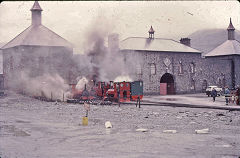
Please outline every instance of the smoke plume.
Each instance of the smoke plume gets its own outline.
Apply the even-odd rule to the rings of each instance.
[[[119,76],[127,76],[129,81],[131,74],[131,78],[134,78],[136,70],[136,65],[129,63],[124,60],[124,54],[120,53],[118,47],[110,49],[106,46],[106,42],[110,34],[112,34],[114,28],[114,24],[103,16],[100,16],[90,24],[84,38],[85,39],[84,46],[84,54],[79,56],[74,60],[79,60],[77,61],[81,76],[86,76],[89,80],[104,81],[111,81],[115,80]],[[124,79],[124,77],[121,78]]]
[[[45,97],[49,99],[57,100],[61,100],[63,99],[63,95],[67,95],[68,90],[69,92],[69,87],[68,85],[64,83],[64,79],[60,76],[57,74],[50,74],[46,73],[40,76],[32,77],[25,71],[21,71],[19,76],[18,79],[19,80],[12,80],[11,82],[11,86],[10,88],[18,92],[20,92],[30,96],[38,96]]]

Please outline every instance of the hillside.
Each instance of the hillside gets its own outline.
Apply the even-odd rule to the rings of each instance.
[[[188,36],[191,40],[191,45],[192,47],[202,51],[205,53],[203,54],[207,53],[213,49],[220,45],[225,41],[227,40],[227,30],[225,29],[207,29],[205,30],[200,30],[193,33]],[[240,31],[236,30],[235,31],[235,39],[239,41],[240,41]]]

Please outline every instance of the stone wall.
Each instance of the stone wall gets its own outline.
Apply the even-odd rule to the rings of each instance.
[[[192,62],[195,66],[196,69],[197,67],[197,63],[200,58],[201,58],[201,54],[195,53],[191,53],[169,52],[154,52],[134,51],[123,51],[124,54],[127,54],[127,56],[132,56],[132,54],[138,54],[138,58],[134,58],[141,62],[142,70],[142,75],[136,75],[135,73],[135,79],[139,79],[143,80],[144,84],[144,93],[147,94],[159,94],[160,92],[160,82],[161,78],[165,73],[169,73],[172,74],[175,82],[175,88],[177,93],[185,93],[190,91],[191,87],[191,78],[195,78],[196,74],[194,71],[194,73],[190,73],[190,65]],[[152,75],[151,74],[151,64],[155,64],[156,66],[156,74]],[[182,73],[179,73],[179,69],[180,63],[182,66]],[[127,57],[126,59],[132,59],[128,57]]]
[[[27,72],[30,77],[34,77],[39,76],[45,73],[57,73],[61,76],[67,81],[68,81],[69,73],[69,67],[71,64],[72,53],[72,49],[70,49],[63,47],[56,47],[34,46],[18,46],[12,48],[4,49],[3,52],[4,63],[3,63],[5,78],[5,86],[8,87],[10,79],[12,78],[19,77],[17,76],[21,74],[19,72],[23,71]]]
[[[4,89],[4,81],[3,68],[3,62],[2,49],[0,49],[0,90]]]
[[[126,51],[122,51],[125,57],[126,63],[135,66],[131,72],[131,77],[135,80],[143,80],[144,86],[144,94],[160,94],[160,82],[161,78],[165,73],[169,73],[173,75],[176,93],[177,94],[185,93],[189,93],[204,92],[206,86],[213,85],[217,85],[221,87],[227,86],[231,87],[231,63],[227,60],[220,59],[216,58],[202,58],[200,53],[195,53],[169,52],[162,52],[128,51],[124,50]],[[156,74],[151,75],[151,64],[156,64]],[[137,70],[136,66],[140,64],[142,69],[142,74],[136,74]]]
[[[4,78],[3,74],[0,74],[0,90],[3,90],[4,88]]]
[[[219,58],[203,58],[201,63],[202,75],[198,76],[201,78],[199,79],[205,79],[207,82],[209,87],[211,85],[216,85],[223,88],[223,87],[227,86],[230,87],[231,85],[231,63],[227,60],[223,60]]]
[[[216,71],[220,71],[225,75],[227,84],[226,86],[231,87],[229,88],[234,88],[232,84],[232,71],[231,73],[232,65],[232,60],[233,60],[235,72],[235,89],[240,82],[240,56],[236,55],[231,55],[233,56],[224,56],[212,57],[208,57],[208,59],[214,61],[216,66],[217,66]]]
[[[235,69],[236,79],[235,77],[236,82],[236,86],[239,85],[240,87],[240,55],[236,56],[234,56]]]

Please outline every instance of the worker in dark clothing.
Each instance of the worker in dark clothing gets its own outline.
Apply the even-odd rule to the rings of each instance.
[[[136,106],[136,108],[138,104],[140,109],[140,97],[138,95]]]
[[[225,93],[226,105],[228,105],[230,96],[230,91],[227,86],[225,89],[225,92],[223,93]]]
[[[119,88],[117,92],[118,98],[118,106],[120,107],[121,102],[120,101],[120,93]]]
[[[236,91],[236,104],[239,105],[240,105],[240,86],[238,84]]]
[[[217,95],[217,92],[215,88],[213,88],[212,92],[211,90],[211,95],[213,98],[213,102],[215,102],[215,99]]]

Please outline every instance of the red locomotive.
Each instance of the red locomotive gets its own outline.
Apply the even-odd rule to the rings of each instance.
[[[104,101],[108,104],[114,102],[122,102],[137,101],[137,99],[142,99],[143,97],[143,83],[142,81],[124,82],[115,82],[112,81],[108,82],[99,82],[93,86],[88,91],[86,85],[83,91],[80,91],[76,90],[75,86],[72,87],[73,99],[69,99],[68,102],[79,102],[79,103],[91,101]]]

